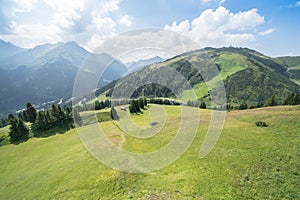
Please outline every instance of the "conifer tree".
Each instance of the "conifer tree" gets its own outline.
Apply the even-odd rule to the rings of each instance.
[[[29,135],[29,132],[23,121],[19,118],[20,119],[17,119],[14,118],[10,120],[10,125],[11,125],[9,134],[11,143],[12,142],[15,142],[20,140],[23,139],[28,139]]]
[[[35,130],[40,131],[47,130],[49,127],[47,125],[46,117],[44,113],[45,112],[39,111],[41,112],[38,112],[36,121],[35,122],[33,126]]]
[[[144,100],[141,98],[139,98],[138,103],[140,109],[144,109]]]
[[[69,122],[72,120],[71,111],[72,110],[68,107],[65,108],[65,114],[66,112],[65,117],[66,115],[66,121]]]
[[[58,125],[59,123],[59,112],[56,106],[54,105],[56,104],[52,104],[51,115],[53,125]]]
[[[61,105],[58,105],[57,110],[58,114],[57,112],[58,119],[58,123],[59,125],[63,125],[66,121],[66,117],[64,112],[62,110],[60,106]]]
[[[28,139],[29,137],[29,131],[28,129],[22,120],[19,118],[18,121],[17,127],[20,137],[20,139]]]
[[[244,110],[248,109],[248,107],[247,103],[244,102],[240,104],[239,109],[240,110]]]
[[[26,112],[27,118],[29,122],[34,123],[36,119],[37,113],[35,109],[32,105],[31,103],[27,103],[26,106]]]
[[[272,96],[267,102],[265,106],[274,106],[278,105],[276,100],[276,96],[274,95],[272,95]]]
[[[202,109],[206,109],[207,107],[205,102],[201,102],[199,107]]]

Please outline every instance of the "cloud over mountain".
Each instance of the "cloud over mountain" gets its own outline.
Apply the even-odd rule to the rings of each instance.
[[[176,21],[171,24],[173,25],[166,25],[165,28],[171,30],[178,32],[187,36],[196,41],[199,45],[204,46],[211,46],[238,45],[244,45],[255,40],[255,28],[259,25],[265,23],[264,17],[259,14],[257,9],[252,9],[247,11],[241,12],[233,13],[224,7],[220,6],[216,10],[208,9],[203,12],[200,16],[196,18],[191,21],[187,20],[183,21],[178,24]]]

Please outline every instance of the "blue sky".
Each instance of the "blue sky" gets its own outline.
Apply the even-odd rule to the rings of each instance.
[[[252,48],[271,56],[290,55],[300,55],[300,1],[286,0],[164,0],[67,0],[63,1],[57,0],[0,0],[0,39],[11,42],[22,47],[33,47],[40,44],[73,40],[91,51],[108,38],[123,32],[146,27],[164,28],[178,32],[185,35],[198,43],[201,47],[210,46],[217,47],[233,45]]]

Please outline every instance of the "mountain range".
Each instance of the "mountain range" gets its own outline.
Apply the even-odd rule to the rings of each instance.
[[[122,79],[119,80],[131,79],[137,81],[150,73],[160,68],[169,67],[179,72],[187,79],[192,86],[198,98],[204,101],[209,101],[210,94],[200,73],[193,66],[201,66],[201,73],[205,73],[206,69],[202,66],[201,62],[200,58],[203,52],[206,52],[219,69],[225,86],[228,103],[237,104],[244,102],[252,104],[264,102],[274,94],[277,96],[278,102],[282,102],[285,97],[292,92],[296,93],[299,92],[300,71],[300,57],[284,57],[272,58],[250,49],[229,47],[219,48],[207,48],[200,50],[185,53],[166,60],[159,57],[155,57],[124,64],[120,61],[112,58],[109,54],[92,54],[74,42],[39,45],[31,49],[24,49],[7,42],[0,40],[0,82],[1,86],[0,91],[0,113],[12,112],[23,107],[28,102],[38,105],[48,102],[58,101],[71,98],[73,85],[78,71],[81,65],[89,55],[96,59],[98,67],[102,67],[107,60],[115,60],[107,69],[99,81],[98,88],[105,86],[105,93],[111,92],[117,82],[112,80]],[[136,96],[141,95],[142,90],[145,95],[152,96],[174,96],[171,91],[161,86],[154,86],[150,85],[139,88],[132,94]],[[181,83],[174,80],[173,87],[178,88],[182,87]],[[208,81],[213,84],[216,74],[212,74]],[[180,93],[184,94],[191,92],[187,90]],[[84,71],[87,75],[92,72]],[[163,76],[161,73],[157,76]]]
[[[1,54],[0,61],[0,82],[1,86],[0,91],[1,95],[0,100],[0,113],[12,112],[12,111],[23,108],[26,102],[31,102],[36,105],[37,105],[47,102],[58,101],[61,99],[66,99],[71,98],[73,85],[78,71],[82,63],[87,56],[92,56],[97,57],[97,63],[98,67],[105,67],[102,63],[103,60],[108,59],[113,60],[109,55],[105,54],[98,55],[92,54],[74,42],[39,45],[31,49],[24,49],[16,46],[8,42],[0,41],[0,50]],[[99,82],[98,87],[101,87],[114,80],[121,77],[128,72],[127,67],[118,60],[115,60],[105,71]],[[86,73],[92,73],[87,71]]]
[[[143,59],[136,61],[125,63],[126,67],[127,66],[129,73],[137,71],[143,69],[145,67],[162,62],[166,59],[164,59],[158,56],[155,56],[155,57],[147,59]]]

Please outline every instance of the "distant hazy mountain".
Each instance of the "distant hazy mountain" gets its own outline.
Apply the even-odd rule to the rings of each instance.
[[[128,71],[131,72],[137,71],[144,68],[144,67],[149,66],[153,64],[159,63],[164,61],[164,59],[158,56],[152,58],[139,60],[140,61],[126,63],[127,68],[128,66]]]
[[[25,51],[19,53],[12,56],[7,57],[0,63],[0,67],[7,69],[14,69],[22,65],[33,68],[39,68],[44,65],[49,63],[53,63],[60,60],[64,60],[69,62],[75,66],[79,67],[84,58],[90,53],[78,45],[74,42],[62,43],[60,42],[55,44],[50,44],[40,45],[32,49]]]
[[[3,58],[2,62],[0,62],[0,79],[1,85],[0,108],[0,112],[12,111],[16,109],[21,108],[29,101],[35,104],[39,104],[46,102],[63,98],[70,98],[72,95],[74,81],[79,68],[86,57],[89,56],[97,57],[96,63],[93,63],[96,68],[103,68],[104,61],[108,59],[113,60],[110,56],[105,54],[99,55],[95,54],[91,54],[83,48],[78,45],[74,42],[68,42],[66,43],[61,43],[40,45],[32,49],[21,51],[16,54]],[[119,61],[114,61],[105,72],[99,82],[98,86],[101,87],[116,79],[120,78],[127,72],[127,68]],[[84,72],[89,78],[89,70]]]
[[[18,47],[14,45],[9,42],[6,42],[2,40],[0,40],[0,61],[5,58],[10,57],[8,56],[12,56],[23,51],[25,51],[25,49]]]

